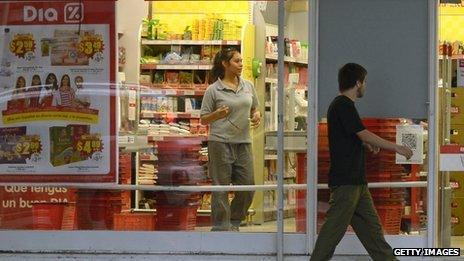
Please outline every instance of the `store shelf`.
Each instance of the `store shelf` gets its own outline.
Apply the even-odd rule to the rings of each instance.
[[[140,67],[143,70],[156,70],[154,69],[161,70],[211,70],[213,66],[212,64],[163,64],[147,63],[145,64],[141,64]]]
[[[145,84],[142,86],[147,88],[141,89],[140,95],[147,96],[151,96],[149,95],[156,96],[203,96],[205,92],[205,90],[201,90],[183,89],[151,89],[154,88],[148,85]]]
[[[157,161],[158,159],[158,157],[154,155],[140,155],[139,158],[141,161]]]
[[[240,45],[242,41],[238,40],[154,40],[142,39],[142,45]]]
[[[285,56],[284,59],[285,62],[295,63],[302,64],[308,64],[308,61],[304,59],[300,59],[287,56]],[[266,54],[266,59],[269,60],[276,61],[278,60],[278,56],[276,55]]]
[[[264,159],[267,160],[277,160],[277,155],[265,155]]]
[[[193,113],[175,112],[143,112],[139,115],[141,115],[141,118],[170,118],[189,119],[199,119],[200,117],[200,113]]]
[[[460,55],[452,55],[450,58],[454,60],[463,59],[464,59],[464,55],[462,54],[458,54]],[[444,59],[444,56],[443,55],[439,55],[439,59]]]
[[[207,136],[205,135],[160,135],[152,136],[154,135],[149,135],[148,134],[147,139],[149,142],[156,141],[170,140],[174,139],[183,138],[189,138],[194,137],[199,138],[203,141],[205,141],[207,140]]]
[[[278,83],[278,79],[274,78],[267,78],[266,76],[265,81],[266,83],[270,83],[277,84]]]

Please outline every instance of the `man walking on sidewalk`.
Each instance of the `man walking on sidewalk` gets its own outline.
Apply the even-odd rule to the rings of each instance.
[[[366,79],[367,71],[360,64],[348,63],[339,70],[338,77],[340,95],[335,98],[329,107],[327,116],[328,124],[330,159],[329,184],[331,193],[329,202],[330,207],[327,213],[326,220],[320,231],[314,250],[311,256],[311,261],[322,260],[328,260],[332,257],[336,247],[345,234],[348,225],[352,226],[357,236],[371,257],[376,261],[383,261],[396,260],[391,247],[385,240],[377,212],[374,207],[372,198],[367,186],[365,174],[364,146],[376,154],[380,148],[397,152],[409,159],[413,153],[409,148],[385,140],[365,129],[355,106],[356,99],[363,97],[366,89]]]

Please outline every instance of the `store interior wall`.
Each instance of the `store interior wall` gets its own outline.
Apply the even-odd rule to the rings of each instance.
[[[139,83],[140,54],[140,48],[136,47],[140,45],[139,41],[140,37],[140,28],[142,20],[147,17],[149,4],[145,1],[123,0],[116,1],[117,9],[117,31],[123,34],[119,41],[119,45],[126,47],[126,62],[124,71],[125,73],[125,78],[127,83]]]
[[[440,40],[452,42],[457,41],[464,41],[464,30],[461,29],[464,28],[464,7],[456,6],[451,7],[444,6],[446,7],[440,7],[440,16],[439,20],[440,28]]]
[[[355,62],[364,66],[368,70],[367,83],[367,91],[365,97],[358,102],[357,107],[362,117],[388,117],[427,118],[428,78],[428,1],[418,0],[349,0],[326,0],[319,3],[319,67],[318,71],[319,117],[325,117],[329,104],[338,93],[337,73],[339,68],[348,62]]]
[[[286,7],[285,26],[286,28],[284,36],[291,39],[297,39],[304,42],[308,42],[308,10],[307,1],[297,0],[293,0],[291,1],[287,1]],[[266,3],[266,10],[261,13],[264,19],[265,23],[277,26],[278,24],[278,1],[272,1]]]

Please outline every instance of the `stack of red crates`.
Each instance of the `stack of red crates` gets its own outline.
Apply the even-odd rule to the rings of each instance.
[[[113,215],[121,212],[122,203],[121,200],[121,192],[117,191],[117,192],[110,191],[79,189],[77,193],[76,209],[78,214],[78,228],[81,230],[109,230],[113,228]]]
[[[382,223],[384,231],[388,234],[398,234],[400,231],[402,212],[403,212],[405,191],[403,188],[377,188],[370,190],[378,213]],[[403,182],[404,168],[400,165],[395,164],[395,152],[381,150],[379,154],[366,153],[366,177],[369,182]],[[402,123],[400,119],[390,119],[370,118],[363,120],[363,124],[368,130],[389,141],[396,143],[396,126]]]
[[[113,228],[114,230],[133,231],[151,231],[155,230],[156,216],[152,213],[141,213],[121,212],[123,213],[114,214]]]
[[[199,152],[201,148],[202,138],[196,137],[184,137],[181,139],[166,140],[157,142],[158,154],[158,184],[164,186],[196,185],[203,183],[206,179],[205,169],[201,166],[201,162]],[[161,191],[163,192],[156,192],[156,207],[157,215],[156,230],[195,230],[197,210],[201,199],[201,193]]]
[[[330,158],[328,142],[328,136],[327,123],[319,123],[318,130],[319,135],[318,138],[318,183],[328,183],[328,176],[330,164]],[[296,227],[297,232],[306,232],[306,191],[297,191]],[[307,159],[306,154],[298,154],[297,159],[298,170],[297,177],[297,183],[302,184],[306,184],[306,172],[307,168],[306,165]],[[318,190],[317,195],[319,202],[327,203],[329,200],[330,194],[329,190],[326,189],[322,190]],[[318,224],[322,224],[325,217],[325,212],[318,210],[317,219],[318,217]]]
[[[77,218],[75,208],[75,203],[70,203],[46,202],[40,203],[34,203],[32,207],[33,227],[34,230],[73,230],[77,229]]]
[[[379,189],[371,189],[371,193],[378,213],[384,229],[387,234],[398,234],[400,230],[402,212],[403,209],[405,190],[400,188],[383,188]],[[404,169],[401,165],[395,165],[395,152],[382,151],[376,155],[366,151],[366,177],[369,182],[383,182],[402,181]],[[330,160],[327,123],[319,123],[318,132],[318,183],[328,183],[328,179],[330,164]],[[363,123],[367,129],[383,138],[396,143],[396,125],[400,124],[400,119],[364,119]],[[306,193],[301,191],[297,193],[297,231],[302,232],[306,231],[306,203]],[[298,171],[297,179],[298,183],[306,183],[306,156],[298,158]],[[330,194],[329,190],[318,190],[318,201],[323,204],[329,201]],[[325,217],[325,213],[318,211],[319,224]]]
[[[119,158],[119,183],[122,184],[131,184],[132,172],[132,166],[131,153],[120,153]],[[130,210],[131,206],[131,191],[121,191],[122,210]]]

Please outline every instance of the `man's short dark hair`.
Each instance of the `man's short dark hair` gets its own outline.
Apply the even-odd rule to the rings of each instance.
[[[358,64],[354,63],[347,63],[339,70],[338,74],[339,92],[343,92],[352,88],[356,85],[357,81],[363,82],[364,81],[367,74],[367,70],[362,66]]]

